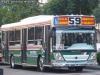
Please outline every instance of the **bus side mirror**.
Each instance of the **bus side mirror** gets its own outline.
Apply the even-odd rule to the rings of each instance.
[[[96,43],[98,43],[98,40],[96,40]]]
[[[49,30],[49,37],[51,38],[55,36],[55,34],[56,28],[54,26],[53,28]]]
[[[49,30],[49,36],[50,38],[53,37],[53,31],[51,30]]]

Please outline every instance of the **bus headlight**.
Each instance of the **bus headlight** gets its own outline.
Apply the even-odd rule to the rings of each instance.
[[[96,54],[98,53],[92,53],[89,58],[89,60],[96,59]]]
[[[63,58],[61,54],[59,53],[54,53],[54,56],[56,60],[63,60]]]

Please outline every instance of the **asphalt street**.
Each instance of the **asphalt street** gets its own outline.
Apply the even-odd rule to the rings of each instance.
[[[58,69],[51,69],[47,72],[39,72],[35,69],[38,69],[34,67],[28,67],[20,69],[21,68],[15,69],[10,68],[10,66],[8,65],[2,64],[1,63],[0,68],[3,69],[4,75],[100,75],[100,71],[98,70],[89,69],[85,69],[81,72],[77,72],[73,70],[69,70],[63,69],[64,70]]]

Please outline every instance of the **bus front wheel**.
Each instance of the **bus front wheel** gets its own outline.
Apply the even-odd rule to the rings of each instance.
[[[16,67],[14,60],[14,56],[12,55],[10,58],[10,67],[15,69]]]
[[[43,57],[41,56],[39,56],[37,62],[37,70],[43,72],[47,71],[47,68],[43,66]]]

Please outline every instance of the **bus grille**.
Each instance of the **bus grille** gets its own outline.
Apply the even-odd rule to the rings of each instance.
[[[64,59],[67,61],[83,61],[88,59],[89,55],[63,55]]]

